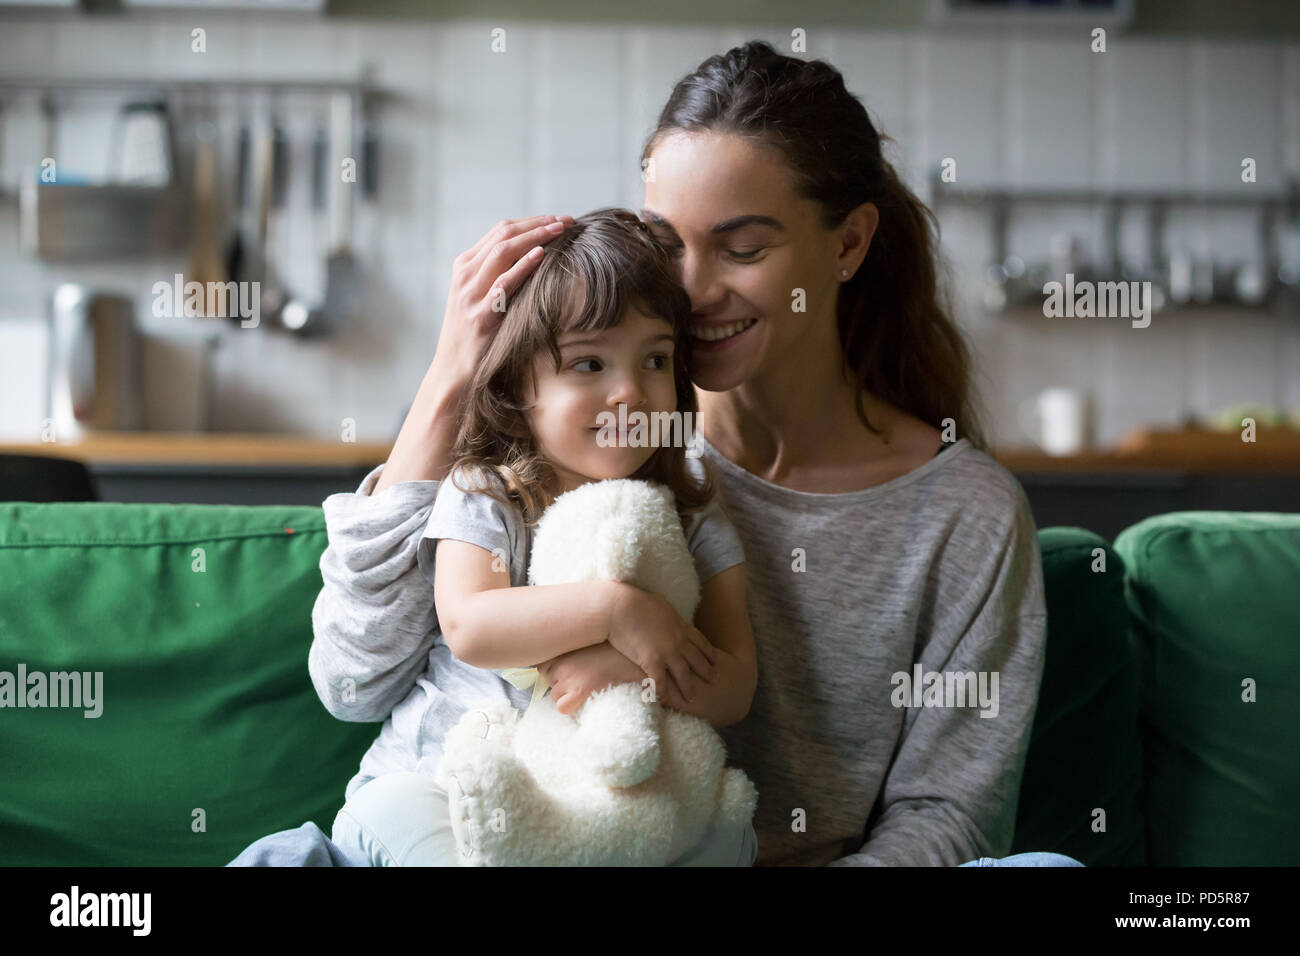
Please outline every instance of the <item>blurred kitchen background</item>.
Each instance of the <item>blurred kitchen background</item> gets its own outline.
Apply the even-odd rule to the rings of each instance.
[[[768,2],[626,4],[500,2],[0,2],[0,482],[26,489],[3,498],[93,494],[105,500],[318,503],[385,458],[436,345],[453,259],[499,219],[642,204],[639,150],[674,83],[706,57],[753,38],[836,66],[866,105],[902,175],[938,216],[959,319],[976,349],[979,385],[998,458],[1026,485],[1039,524],[1081,524],[1106,535],[1147,514],[1188,507],[1295,511],[1300,494],[1300,25],[1293,1],[1222,4],[1207,0]],[[1151,281],[1160,307],[1143,329],[1124,318],[1044,317],[1042,283],[1070,272],[1078,279]],[[195,316],[171,292],[184,281],[261,280],[259,310]],[[1258,425],[1255,443],[1240,440],[1245,417]],[[956,160],[956,182],[941,181],[944,159]],[[54,475],[50,455],[80,463]],[[1105,52],[1093,52],[1095,28],[1105,29]]]

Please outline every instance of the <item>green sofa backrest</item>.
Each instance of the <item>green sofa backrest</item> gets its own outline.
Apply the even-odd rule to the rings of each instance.
[[[0,503],[0,671],[102,673],[102,714],[88,718],[84,708],[0,709],[0,865],[224,865],[258,837],[313,820],[328,834],[344,788],[377,731],[377,725],[343,723],[325,712],[309,680],[306,655],[312,639],[311,610],[322,583],[318,561],[328,541],[320,508],[79,503],[46,504]]]
[[[1038,531],[1049,620],[1044,669],[1018,805],[1016,831],[1012,852],[1051,851],[1071,856],[1089,866],[1140,866],[1146,863],[1142,793],[1143,765],[1138,730],[1139,671],[1124,598],[1125,563],[1098,534],[1079,528],[1051,527]]]
[[[1122,531],[1114,545],[1127,564],[1126,597],[1142,655],[1141,729],[1144,743],[1149,858],[1152,865],[1295,865],[1300,862],[1300,567],[1300,514],[1189,511],[1155,516]]]
[[[102,673],[102,714],[87,718],[84,707],[0,709],[0,865],[223,865],[259,837],[312,820],[328,834],[348,781],[379,726],[336,721],[320,704],[306,672],[313,604],[321,586],[319,558],[327,543],[322,511],[313,507],[0,503],[0,671]],[[1039,531],[1049,615],[1045,670],[1018,807],[1014,852],[1045,850],[1067,853],[1089,865],[1296,862],[1300,855],[1293,810],[1300,802],[1294,747],[1282,731],[1299,727],[1300,516],[1233,516],[1181,532],[1179,515],[1147,521],[1121,534],[1114,548],[1083,528],[1047,528]],[[1249,675],[1260,684],[1259,704],[1240,704],[1240,681]],[[1105,557],[1105,571],[1094,570],[1097,548]]]

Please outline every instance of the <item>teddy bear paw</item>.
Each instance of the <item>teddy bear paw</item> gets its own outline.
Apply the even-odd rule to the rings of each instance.
[[[578,716],[579,728],[575,745],[581,760],[590,774],[608,786],[616,788],[630,787],[649,779],[657,768],[660,756],[660,740],[654,705],[642,700],[639,684],[623,684],[609,687],[592,695]]]
[[[758,795],[756,787],[744,772],[737,768],[725,768],[721,775],[714,812],[710,823],[715,827],[744,825],[751,822],[757,805]]]
[[[473,819],[473,801],[461,783],[461,774],[457,772],[445,774],[446,791],[448,798],[449,822],[459,853],[461,865],[475,865],[476,851],[474,836],[476,828]]]
[[[468,752],[453,752],[446,755],[438,770],[438,778],[447,795],[450,825],[460,853],[460,865],[491,865],[493,844],[506,829],[508,807],[513,807],[512,795],[517,783],[513,757],[501,748],[485,740],[479,740],[480,750]],[[490,726],[477,719],[466,719],[465,728]]]

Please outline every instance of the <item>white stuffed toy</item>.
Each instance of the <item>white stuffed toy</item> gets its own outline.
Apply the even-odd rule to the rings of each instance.
[[[507,702],[471,709],[447,735],[436,779],[449,795],[452,826],[464,865],[626,865],[659,866],[670,864],[701,840],[709,827],[749,824],[757,804],[757,791],[741,770],[725,768],[725,744],[707,721],[655,703],[650,687],[629,682],[593,694],[575,715],[559,714],[550,695],[536,695],[522,718]],[[700,596],[700,584],[670,490],[660,485],[631,478],[588,483],[559,496],[542,516],[535,531],[529,570],[529,585],[548,585],[593,580],[619,580],[665,596],[686,622],[692,621]]]

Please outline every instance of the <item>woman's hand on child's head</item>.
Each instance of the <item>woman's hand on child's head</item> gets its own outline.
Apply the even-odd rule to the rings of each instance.
[[[694,625],[683,620],[666,598],[625,584],[618,591],[612,607],[608,642],[653,680],[657,697],[664,698],[670,679],[682,697],[689,701],[694,699],[693,681],[697,677],[711,683],[716,675],[716,653],[711,643]]]
[[[539,216],[516,220],[502,220],[454,260],[447,305],[435,359],[446,374],[463,383],[468,382],[500,325],[509,298],[542,259],[542,245],[562,234],[574,217],[566,216]]]

